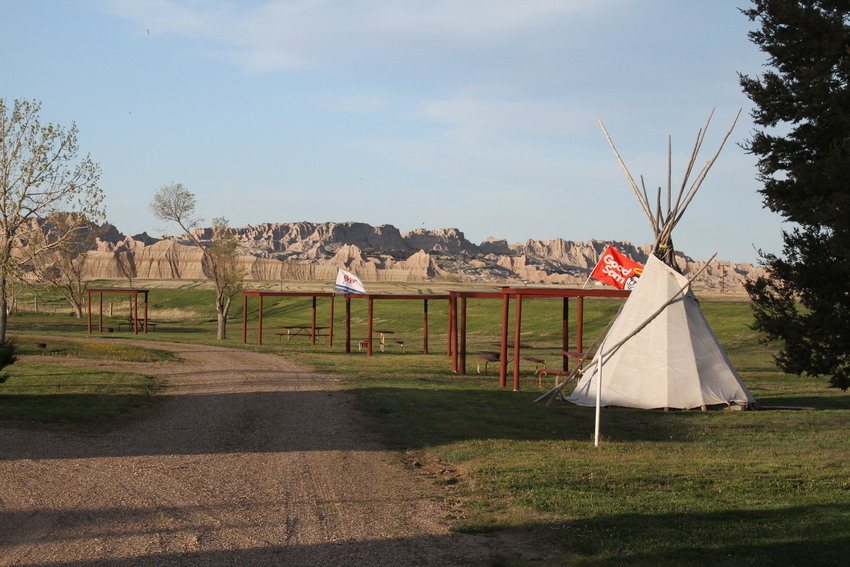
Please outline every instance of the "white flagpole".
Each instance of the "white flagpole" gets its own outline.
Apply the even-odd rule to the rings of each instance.
[[[599,258],[581,288],[581,289],[585,289],[587,285],[592,277],[593,272],[594,272],[601,262],[604,255],[607,250],[607,247],[603,252],[599,257]]]
[[[595,423],[594,446],[599,447],[601,412],[602,370],[604,361],[602,353],[604,352],[604,340],[603,343],[599,348],[600,358],[596,371],[597,384],[596,393],[596,406]]]

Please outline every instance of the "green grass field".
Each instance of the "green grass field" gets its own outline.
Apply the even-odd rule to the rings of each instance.
[[[452,473],[434,477],[462,507],[465,516],[455,523],[457,530],[484,533],[508,529],[529,533],[543,548],[559,550],[565,565],[841,565],[850,551],[850,453],[845,435],[850,427],[850,394],[828,388],[826,379],[786,376],[772,362],[773,347],[761,343],[750,327],[750,306],[740,301],[703,301],[703,311],[747,386],[761,405],[814,408],[802,410],[740,411],[649,411],[613,408],[603,410],[601,447],[593,446],[594,410],[558,401],[549,406],[532,402],[540,394],[530,366],[524,366],[521,392],[498,387],[496,372],[476,374],[477,357],[499,340],[500,301],[469,301],[467,375],[452,374],[446,353],[447,309],[443,301],[429,303],[429,356],[422,353],[423,306],[421,301],[376,301],[374,325],[396,331],[392,336],[405,341],[405,354],[395,344],[369,358],[362,352],[344,350],[344,300],[334,305],[335,342],[331,348],[323,337],[315,347],[302,337],[286,342],[273,334],[278,325],[310,324],[311,298],[268,298],[264,304],[264,345],[256,345],[257,302],[249,301],[248,344],[242,344],[242,303],[234,303],[226,345],[278,353],[344,378],[385,443],[408,463],[429,455],[441,459]],[[158,321],[157,332],[135,336],[142,351],[150,340],[216,343],[211,292],[194,289],[151,290],[151,318]],[[533,345],[538,356],[559,361],[561,301],[530,300],[523,304],[523,341]],[[85,323],[65,315],[13,314],[10,334],[85,337]],[[6,412],[16,394],[11,388],[52,372],[51,366],[19,363],[7,369],[11,380],[0,387],[0,412]],[[600,332],[619,306],[615,301],[585,302],[585,348]],[[352,339],[365,337],[365,301],[352,301]],[[327,325],[330,305],[320,299],[317,303],[317,324]],[[58,379],[42,389],[55,393],[45,399],[59,403],[63,386]],[[112,384],[97,395],[122,397],[126,385]],[[440,293],[444,288],[407,286],[401,293]],[[150,383],[136,385],[139,399],[155,399]],[[94,373],[81,382],[100,388],[102,378]],[[107,338],[133,336],[125,331],[98,335]],[[1,413],[3,419],[27,419],[26,415]],[[48,411],[42,406],[30,406],[30,412]]]

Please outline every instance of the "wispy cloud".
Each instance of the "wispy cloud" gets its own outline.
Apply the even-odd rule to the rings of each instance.
[[[429,53],[441,56],[454,50],[460,56],[467,50],[485,47],[491,49],[496,43],[512,37],[517,39],[541,26],[550,27],[555,19],[589,10],[590,3],[578,0],[469,0],[462,2],[451,0],[422,0],[402,2],[395,0],[366,0],[348,3],[325,0],[274,0],[266,2],[239,3],[222,1],[156,0],[141,2],[134,0],[108,0],[108,6],[116,14],[155,34],[171,34],[217,42],[221,57],[241,65],[247,72],[271,72],[303,67],[322,67],[351,62],[366,56],[394,60],[402,65],[406,58],[427,59]],[[592,9],[598,10],[601,3],[595,2]]]
[[[449,128],[449,134],[453,139],[466,142],[478,142],[495,137],[510,137],[515,139],[527,135],[562,136],[567,132],[575,133],[586,128],[589,118],[588,109],[574,103],[566,104],[564,100],[550,100],[534,98],[494,98],[490,95],[462,92],[451,98],[427,101],[424,106],[424,112],[430,120],[446,124]]]

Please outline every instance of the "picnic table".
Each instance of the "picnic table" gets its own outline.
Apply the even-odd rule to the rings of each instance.
[[[499,362],[501,357],[499,352],[495,353],[485,353],[479,356],[477,370],[480,375],[481,371],[481,363],[484,362],[484,372],[487,373],[487,367],[490,362]],[[535,363],[535,371],[541,366],[545,365],[545,361],[541,358],[530,356],[525,356],[520,359]],[[529,344],[520,344],[519,349],[532,349],[536,347]],[[508,343],[507,346],[508,351],[515,350],[515,343]],[[501,350],[502,344],[497,342],[490,345],[496,347]],[[513,359],[509,357],[507,362],[511,362]]]
[[[384,352],[387,339],[386,335],[390,335],[395,333],[395,331],[386,329],[376,329],[372,332],[379,335],[379,348],[381,352]],[[368,347],[368,339],[361,339],[358,346],[358,350],[362,350],[364,347]],[[399,345],[403,353],[404,351],[404,341],[399,339],[393,341],[394,343]]]
[[[521,344],[523,343],[519,344],[519,348],[524,349],[530,349],[535,348],[531,345],[527,344]],[[499,342],[495,342],[490,344],[495,347],[501,348],[502,344]],[[515,344],[513,343],[508,343],[507,346],[508,349],[511,350],[515,348]]]
[[[591,359],[595,356],[593,352],[584,352],[566,351],[562,351],[562,355],[576,359],[578,366],[582,366],[585,360]]]
[[[134,325],[136,329],[143,329],[145,325],[145,321],[142,319],[137,320],[132,317],[127,317],[126,319],[118,322],[117,325],[120,332],[123,326],[127,326],[128,331],[134,330]],[[147,327],[154,331],[156,330],[157,323],[149,320],[147,322]]]
[[[322,333],[321,331],[328,329],[328,326],[298,325],[285,325],[276,327],[286,331],[274,333],[280,337],[286,336],[288,342],[293,338],[300,336],[314,338],[314,332],[316,337],[319,336],[328,336],[328,333]]]
[[[562,351],[562,355],[568,357],[573,358],[577,360],[577,364],[575,370],[563,369],[556,369],[544,368],[536,370],[538,378],[538,387],[542,387],[542,381],[544,376],[552,375],[555,379],[555,386],[558,386],[559,381],[565,377],[576,379],[580,376],[584,362],[594,357],[594,353],[590,352]]]

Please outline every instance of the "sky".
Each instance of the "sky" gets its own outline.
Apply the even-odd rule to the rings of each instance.
[[[0,98],[41,101],[41,121],[78,126],[80,150],[101,165],[108,220],[124,234],[176,232],[152,216],[148,206],[160,186],[180,182],[197,196],[197,212],[208,227],[214,217],[225,217],[233,228],[269,222],[360,222],[392,225],[401,230],[459,228],[475,244],[493,236],[513,243],[536,239],[653,241],[652,231],[599,124],[604,124],[634,179],[643,178],[651,194],[668,184],[668,136],[672,146],[672,185],[677,192],[697,136],[714,111],[697,164],[699,168],[713,156],[740,109],[742,116],[673,235],[675,248],[697,260],[717,259],[757,263],[760,251],[781,252],[781,217],[763,208],[754,158],[741,147],[752,134],[751,104],[739,87],[738,74],[763,74],[765,57],[746,36],[753,25],[738,9],[749,7],[747,0],[121,0],[1,0],[4,33],[0,35]]]

